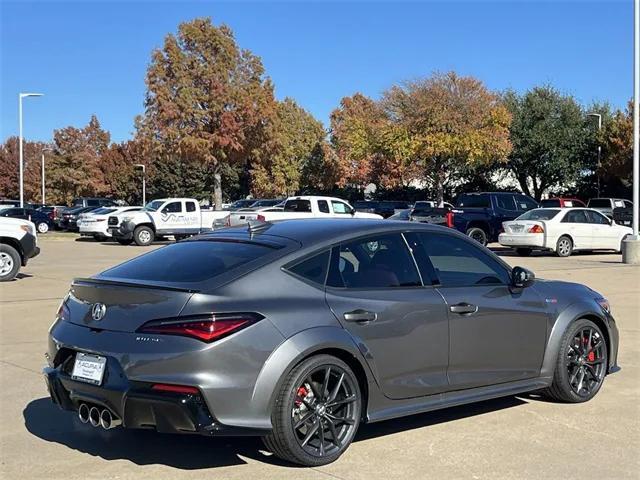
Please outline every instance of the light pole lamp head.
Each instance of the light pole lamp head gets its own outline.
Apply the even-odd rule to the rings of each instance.
[[[40,93],[20,93],[19,96],[20,98],[31,97],[35,97],[44,96],[44,94]]]
[[[142,170],[143,174],[146,172],[146,166],[143,164],[135,164],[134,167],[139,168]]]

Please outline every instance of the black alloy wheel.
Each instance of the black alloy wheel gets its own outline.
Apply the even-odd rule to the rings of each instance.
[[[608,354],[606,340],[600,328],[590,320],[582,319],[575,322],[569,326],[563,336],[551,386],[542,392],[547,396],[557,401],[576,403],[588,401],[595,396],[603,384],[608,369]]]
[[[348,366],[339,359],[326,355],[321,355],[306,360],[292,372],[282,391],[272,417],[273,433],[264,439],[266,446],[279,457],[297,464],[312,466],[323,465],[334,461],[347,449],[354,437],[359,424],[361,413],[361,395],[356,377]]]

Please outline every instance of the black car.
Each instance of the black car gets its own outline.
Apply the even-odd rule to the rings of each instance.
[[[364,200],[354,202],[354,207],[356,211],[367,213],[371,213],[380,215],[384,218],[390,217],[397,212],[395,211],[407,209],[410,207],[409,203],[405,201],[386,201]]]
[[[101,207],[92,206],[88,207],[81,207],[69,209],[63,212],[62,217],[60,224],[60,228],[65,230],[72,231],[78,231],[77,221],[80,214],[96,210]]]
[[[53,226],[53,220],[52,215],[32,208],[11,207],[0,210],[0,216],[28,220],[34,223],[38,232],[42,234],[47,233]]]

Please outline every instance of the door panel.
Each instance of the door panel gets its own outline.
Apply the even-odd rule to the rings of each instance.
[[[443,298],[431,287],[405,289],[349,290],[328,289],[326,296],[329,306],[342,325],[349,331],[373,370],[385,396],[396,399],[427,395],[445,391],[448,386],[446,372],[448,360],[448,320]],[[375,321],[347,321],[344,316],[349,312],[362,313],[369,312],[375,314]]]
[[[579,209],[574,208],[567,211],[561,222],[566,229],[566,232],[570,235],[573,240],[574,249],[588,249],[592,248],[592,226],[587,217],[587,210]]]
[[[454,313],[449,308],[451,350],[449,359],[448,376],[452,389],[461,389],[532,378],[539,375],[545,347],[547,322],[546,304],[532,288],[522,289],[519,293],[513,294],[506,285],[457,287],[438,287],[449,307],[467,304],[475,307],[475,313]]]
[[[403,236],[398,234],[367,237],[343,244],[332,250],[326,293],[327,302],[337,319],[350,333],[370,365],[383,392],[389,398],[398,399],[427,395],[444,391],[448,386],[446,372],[448,361],[448,319],[443,298],[432,286],[423,287],[418,271]]]

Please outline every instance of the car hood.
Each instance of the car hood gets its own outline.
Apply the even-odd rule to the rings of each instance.
[[[536,279],[535,285],[537,290],[543,295],[547,303],[555,303],[568,306],[578,301],[591,300],[603,297],[600,293],[582,284],[571,282],[555,280]]]
[[[22,225],[30,226],[35,228],[32,222],[25,220],[16,218],[8,217],[0,217],[0,222],[4,225],[9,225],[13,226],[18,227]]]

